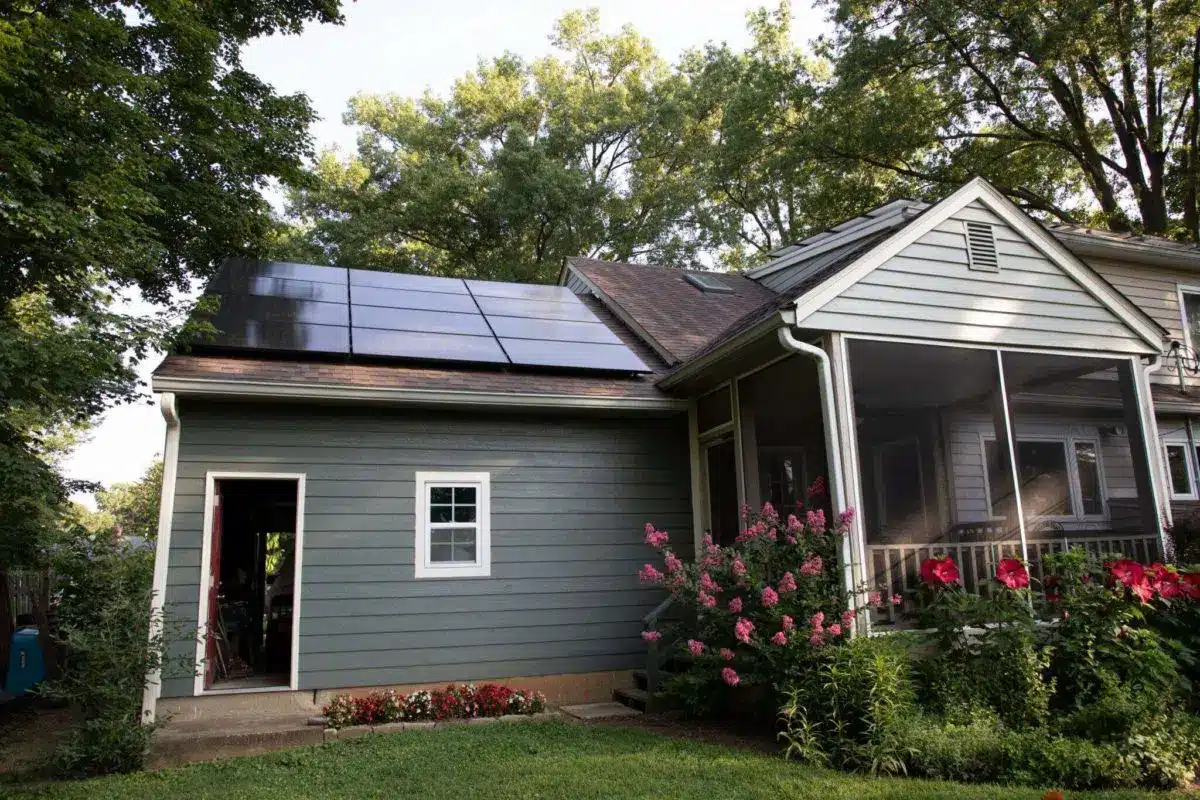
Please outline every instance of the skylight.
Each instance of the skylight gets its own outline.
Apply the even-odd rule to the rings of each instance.
[[[710,293],[730,294],[734,292],[733,288],[727,285],[723,282],[713,275],[701,273],[685,273],[685,279],[703,292]]]

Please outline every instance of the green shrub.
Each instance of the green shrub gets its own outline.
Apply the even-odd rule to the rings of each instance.
[[[84,720],[55,751],[50,764],[55,775],[70,778],[81,778],[104,774],[134,772],[143,767],[153,732],[153,727],[130,722],[129,714],[123,709]]]
[[[881,637],[856,639],[845,646],[827,651],[787,692],[787,701],[781,712],[784,729],[779,735],[786,743],[785,756],[812,763],[880,774],[897,774],[905,772],[906,745],[903,734],[905,720],[916,714],[908,649],[903,641]]]

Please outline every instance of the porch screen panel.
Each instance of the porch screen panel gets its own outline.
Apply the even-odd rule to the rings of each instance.
[[[1135,458],[1145,460],[1142,446],[1131,446],[1130,424],[1122,389],[1122,368],[1128,361],[1009,351],[1002,354],[1017,456],[1017,472],[1031,574],[1036,579],[1042,578],[1045,555],[1078,545],[1096,554],[1121,553],[1141,560],[1157,557],[1157,533],[1141,530],[1143,503],[1153,500],[1139,495]]]
[[[950,555],[958,563],[965,585],[973,588],[987,572],[984,555],[990,543],[1010,538],[1005,528],[996,525],[988,503],[984,454],[980,449],[981,433],[994,432],[995,410],[999,408],[999,375],[996,351],[852,339],[848,343],[862,499],[861,515],[866,542],[864,558],[870,588],[903,598],[901,607],[888,607],[877,615],[876,623],[895,622],[918,603],[919,563],[933,556]],[[1002,481],[996,485],[1009,495],[1008,485]]]
[[[784,518],[791,513],[801,513],[807,498],[807,487],[818,477],[827,477],[820,399],[814,362],[804,357],[789,357],[742,379],[738,389],[746,496],[746,501],[757,508],[769,501]],[[828,512],[828,498],[821,498]]]

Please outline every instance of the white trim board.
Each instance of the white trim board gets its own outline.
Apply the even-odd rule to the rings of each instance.
[[[1155,323],[1050,234],[983,179],[975,178],[867,252],[850,266],[795,300],[795,312],[798,325],[872,272],[971,203],[978,201],[998,216],[1076,282],[1089,294],[1117,317],[1147,345],[1146,355],[1160,355],[1163,345],[1163,333]]]
[[[208,623],[208,596],[216,481],[221,480],[287,480],[296,482],[296,514],[293,577],[293,594],[289,683],[287,687],[266,687],[252,691],[267,691],[298,690],[298,677],[301,609],[306,473],[226,471],[207,471],[205,477],[205,489],[202,536],[202,550],[197,619],[197,639],[193,696],[247,693],[245,689],[204,689],[204,660],[206,656],[206,630]]]
[[[175,394],[165,393],[159,396],[159,405],[166,424],[163,472],[156,540],[156,546],[152,586],[151,611],[149,638],[152,641],[162,634],[168,574],[172,523],[177,475],[181,425]],[[155,722],[157,701],[161,694],[162,669],[160,665],[149,677],[143,693],[142,708],[142,720],[146,725]]]

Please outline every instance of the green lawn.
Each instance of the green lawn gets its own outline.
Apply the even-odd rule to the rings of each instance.
[[[642,731],[603,726],[593,727],[553,722],[470,726],[365,737],[321,746],[143,774],[24,788],[0,784],[0,796],[92,799],[185,798],[292,800],[299,798],[441,798],[464,800],[475,798],[647,798],[868,800],[882,798],[968,800],[1037,800],[1044,793],[1039,790],[964,785],[902,779],[874,779],[811,769],[768,755],[664,737]],[[1069,798],[1165,798],[1157,793],[1113,792],[1109,793],[1066,793]]]

